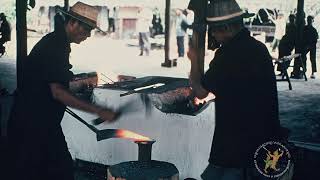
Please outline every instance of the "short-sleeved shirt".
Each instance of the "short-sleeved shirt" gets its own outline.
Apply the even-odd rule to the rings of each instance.
[[[273,132],[279,127],[277,90],[274,72],[272,62],[268,51],[265,45],[251,37],[247,29],[243,29],[227,44],[224,45],[217,50],[208,70],[204,75],[202,83],[205,88],[216,95],[215,104],[216,116],[215,129],[209,162],[213,164],[225,167],[243,167],[252,166],[255,149],[273,136]]]
[[[23,65],[22,88],[18,90],[19,98],[24,101],[19,103],[27,108],[22,110],[29,119],[25,119],[23,123],[27,124],[27,127],[43,129],[49,128],[54,129],[54,127],[60,127],[60,123],[63,117],[65,109],[65,105],[53,98],[50,87],[50,83],[59,83],[68,89],[69,82],[72,78],[73,74],[70,70],[73,66],[69,63],[70,45],[63,27],[60,29],[46,35],[36,44],[28,56]]]
[[[70,43],[68,42],[66,34],[62,26],[61,29],[47,35],[42,38],[34,47],[28,56],[23,62],[22,81],[21,89],[18,89],[16,94],[15,99],[8,124],[8,135],[10,152],[13,157],[11,161],[14,172],[21,172],[26,179],[39,179],[73,179],[73,169],[72,158],[68,150],[67,144],[60,124],[64,114],[65,109],[65,105],[53,98],[50,88],[50,83],[58,83],[68,88],[69,81],[73,75],[70,70],[72,66],[69,63]]]

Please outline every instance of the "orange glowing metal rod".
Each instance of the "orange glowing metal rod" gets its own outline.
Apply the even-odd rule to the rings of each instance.
[[[74,117],[78,120],[85,125],[94,132],[96,133],[97,137],[97,141],[100,141],[105,139],[114,138],[124,138],[131,139],[137,142],[155,142],[151,138],[138,134],[128,130],[120,129],[107,129],[99,130],[92,125],[91,125],[84,120],[67,107],[65,111]]]
[[[131,131],[120,129],[122,130],[118,130],[116,133],[116,136],[119,137],[124,138],[131,139],[135,141],[151,141],[153,140],[148,137],[135,133]]]

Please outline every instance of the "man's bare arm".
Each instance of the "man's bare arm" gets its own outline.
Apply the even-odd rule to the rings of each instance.
[[[191,61],[191,67],[190,76],[189,78],[191,87],[194,94],[194,95],[200,99],[206,98],[209,92],[203,88],[203,87],[201,84],[201,78],[202,76],[199,64],[197,58],[196,53],[194,49],[190,48],[190,49],[188,52],[188,57]]]
[[[96,87],[98,83],[98,76],[96,75],[94,76],[90,76],[83,78],[78,78],[73,80],[69,82],[69,91],[72,92],[77,92],[83,89],[84,88],[92,87]],[[76,74],[75,76],[77,76]]]
[[[115,118],[116,114],[116,113],[109,109],[103,108],[93,104],[84,101],[76,97],[67,89],[65,87],[58,83],[50,83],[50,88],[54,99],[58,100],[59,101],[65,105],[68,106],[97,115],[101,118],[106,121],[111,121]]]

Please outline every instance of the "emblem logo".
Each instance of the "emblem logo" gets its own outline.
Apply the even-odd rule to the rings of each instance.
[[[254,155],[254,163],[257,170],[263,175],[269,178],[276,178],[281,176],[288,170],[290,166],[291,156],[289,151],[284,145],[279,142],[273,141],[269,141],[259,146]]]

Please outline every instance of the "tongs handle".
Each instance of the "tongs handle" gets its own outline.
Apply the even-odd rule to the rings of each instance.
[[[132,94],[140,92],[135,90],[131,90],[125,93],[120,94],[120,97],[126,96]],[[141,90],[140,89],[140,91],[141,91]]]
[[[99,130],[92,125],[89,124],[75,113],[67,107],[66,107],[65,111],[75,118],[79,121],[85,125],[94,132],[97,133]]]

